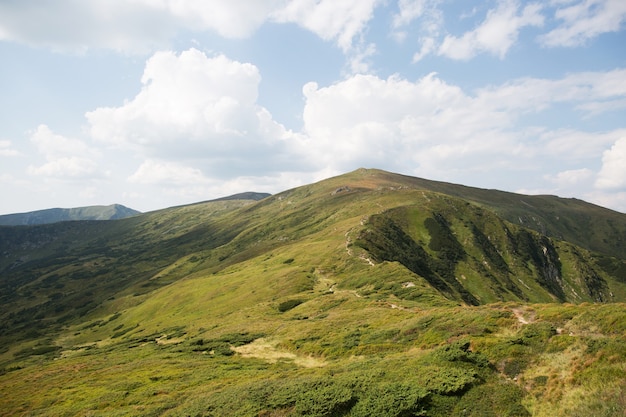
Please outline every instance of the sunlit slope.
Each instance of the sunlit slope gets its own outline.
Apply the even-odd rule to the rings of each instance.
[[[618,415],[626,409],[626,353],[623,349],[626,320],[625,261],[541,234],[508,220],[485,204],[410,184],[413,180],[380,171],[359,170],[349,174],[281,193],[257,202],[242,200],[211,202],[159,211],[120,221],[2,230],[3,323],[0,359],[0,415],[175,415],[224,416],[350,415],[513,416]]]
[[[534,199],[529,197],[430,182],[374,170],[358,170],[349,174],[284,192],[261,201],[241,200],[211,202],[164,210],[113,222],[77,222],[35,227],[1,228],[2,270],[3,335],[10,336],[20,330],[34,334],[79,318],[99,307],[104,300],[122,295],[150,294],[152,290],[197,274],[214,274],[246,260],[256,264],[277,249],[293,252],[307,271],[322,270],[341,287],[387,293],[405,299],[417,300],[421,295],[414,286],[403,286],[404,274],[414,274],[433,288],[437,294],[455,302],[473,304],[512,300],[535,302],[619,301],[624,299],[625,262],[538,233],[500,217],[498,210],[517,199]],[[386,280],[371,272],[384,261],[398,261],[404,272]],[[610,216],[593,220],[594,225],[606,222],[619,231],[625,216],[609,212]],[[481,204],[442,193],[459,194],[461,190]],[[570,219],[565,209],[558,221]],[[617,239],[612,251],[618,251],[620,243]],[[564,204],[569,201],[549,198]]]
[[[169,282],[164,279],[152,279],[156,276],[177,267],[177,260],[186,264],[177,277],[183,276],[188,269],[193,269],[194,261],[185,262],[186,256],[200,250],[219,247],[238,234],[243,226],[237,219],[218,226],[215,220],[252,201],[245,200],[221,201],[159,211],[117,221],[70,222],[28,227],[0,227],[0,302],[4,308],[0,312],[0,337],[3,341],[24,337],[35,337],[77,320],[100,305],[104,300],[124,294],[145,294]]]

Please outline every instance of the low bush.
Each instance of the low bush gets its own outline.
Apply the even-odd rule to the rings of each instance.
[[[531,415],[527,409],[522,405],[523,391],[516,385],[512,383],[494,382],[477,386],[468,391],[460,400],[456,406],[452,415],[461,417],[530,417]]]
[[[291,299],[280,303],[277,308],[278,308],[278,311],[282,313],[290,310],[303,303],[304,301],[300,299]]]

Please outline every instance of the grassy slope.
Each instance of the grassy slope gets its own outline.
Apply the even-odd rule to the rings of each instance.
[[[92,206],[64,209],[60,208],[56,208],[24,213],[4,215],[0,215],[0,225],[12,226],[46,224],[66,221],[89,220],[108,220],[125,218],[140,214],[140,212],[117,204],[106,206]]]
[[[42,279],[57,270],[68,293],[66,273],[86,270],[85,256],[100,256],[99,261],[113,267],[100,279],[105,282],[126,269],[133,277],[115,282],[116,288],[83,312],[58,323],[53,334],[45,333],[11,345],[1,356],[6,373],[0,377],[0,415],[345,415],[468,415],[617,415],[625,409],[626,354],[623,350],[626,316],[624,304],[525,304],[520,300],[553,301],[556,292],[531,280],[539,274],[541,256],[533,261],[532,241],[551,245],[561,258],[561,278],[580,296],[569,301],[593,301],[593,292],[584,292],[584,276],[597,275],[605,281],[616,299],[625,300],[623,285],[598,266],[591,253],[567,243],[543,240],[474,206],[436,193],[414,190],[370,172],[358,172],[280,194],[256,204],[190,206],[129,219],[89,233],[94,238],[71,248],[72,263],[41,266],[43,275],[28,284],[36,301]],[[433,275],[418,275],[402,265],[417,261],[408,255],[398,260],[384,258],[384,253],[398,253],[398,248],[381,245],[382,239],[365,239],[368,234],[378,235],[390,221],[409,243],[423,249]],[[435,276],[445,281],[450,268],[448,248],[461,241],[465,256],[454,260],[454,274],[468,291],[489,304],[472,308],[464,304],[458,288],[452,288],[447,299],[427,281]],[[52,248],[41,252],[41,261],[53,262]],[[91,261],[89,272],[95,275],[102,268]],[[113,252],[100,254],[103,242]],[[104,239],[95,250],[90,250],[96,239]]]
[[[626,221],[623,214],[573,198],[563,198],[547,195],[530,196],[494,190],[489,190],[442,182],[427,180],[385,172],[385,171],[360,169],[350,175],[384,178],[390,184],[401,184],[408,188],[428,190],[471,201],[489,209],[510,222],[530,228],[548,236],[567,241],[587,249],[624,259],[626,255]]]

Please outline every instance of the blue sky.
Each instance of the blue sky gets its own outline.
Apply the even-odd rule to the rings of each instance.
[[[475,2],[434,0],[111,0],[0,1],[0,172],[1,214],[49,208],[118,203],[143,211],[215,198],[245,191],[277,192],[363,167],[379,168],[408,175],[506,191],[576,197],[626,213],[626,3],[622,0],[553,0],[541,2],[498,0]]]

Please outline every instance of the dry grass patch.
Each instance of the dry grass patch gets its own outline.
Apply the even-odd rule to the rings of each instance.
[[[265,338],[259,338],[248,344],[241,346],[231,348],[243,357],[249,357],[261,359],[268,361],[270,363],[275,363],[281,360],[293,361],[296,365],[308,368],[322,367],[327,364],[321,359],[310,356],[300,356],[288,351],[281,350],[277,348],[278,342],[273,341]]]

